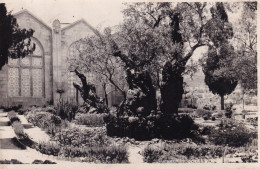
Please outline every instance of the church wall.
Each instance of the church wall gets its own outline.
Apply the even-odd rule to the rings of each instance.
[[[58,54],[57,52],[57,59],[60,60],[55,62],[59,62],[57,72],[58,70],[59,76],[58,78],[54,78],[54,85],[55,85],[53,90],[54,92],[54,101],[55,103],[60,96],[56,91],[57,86],[62,86],[63,90],[64,88],[64,92],[61,97],[65,100],[70,100],[69,91],[71,87],[68,82],[68,73],[69,75],[67,59],[68,55],[68,51],[71,45],[75,42],[81,39],[94,34],[92,30],[88,27],[84,21],[80,21],[67,27],[64,28],[66,29],[61,29],[60,34],[60,44],[54,44],[54,48],[55,48],[59,49],[60,53]],[[52,35],[58,37],[59,35],[57,33],[56,35]],[[80,93],[79,95],[79,101],[81,98]],[[56,84],[60,83],[60,85]]]
[[[43,91],[43,95],[42,98],[36,98],[32,96],[24,97],[20,96],[16,97],[12,97],[8,96],[8,66],[6,65],[4,66],[2,71],[0,71],[0,87],[1,85],[0,93],[1,97],[0,100],[0,104],[5,106],[12,105],[16,105],[21,104],[26,106],[31,105],[41,105],[45,104],[52,99],[52,59],[51,42],[52,44],[51,37],[51,29],[45,25],[43,24],[36,18],[26,11],[23,12],[19,13],[18,14],[14,16],[17,18],[17,22],[20,28],[31,29],[35,31],[32,39],[33,39],[38,42],[41,46],[43,53],[43,67],[44,75],[43,79],[44,83],[42,91]]]

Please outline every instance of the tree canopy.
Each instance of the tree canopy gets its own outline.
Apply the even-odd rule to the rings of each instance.
[[[35,48],[35,45],[31,45],[31,39],[30,39],[33,35],[34,31],[31,29],[28,30],[24,29],[20,29],[15,18],[10,14],[12,13],[8,13],[4,3],[0,3],[0,34],[1,32],[0,39],[0,71],[4,65],[8,63],[8,58],[16,59],[17,58],[24,57],[29,54],[33,52]]]

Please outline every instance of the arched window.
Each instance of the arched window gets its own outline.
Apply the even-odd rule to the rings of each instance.
[[[44,96],[44,92],[43,87],[44,83],[43,68],[43,52],[42,48],[40,44],[37,40],[33,39],[32,38],[32,42],[35,43],[36,47],[35,51],[33,52],[34,53],[23,58],[15,59],[9,59],[8,78],[8,96],[11,97],[20,97],[18,96],[27,97],[33,97],[40,98]]]

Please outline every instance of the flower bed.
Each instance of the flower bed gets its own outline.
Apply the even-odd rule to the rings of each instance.
[[[106,138],[106,133],[105,128],[99,128],[101,127],[95,128],[84,128],[70,127],[68,128],[62,128],[60,132],[56,133],[56,135],[51,139],[54,141],[58,143],[59,145],[64,146],[81,147],[100,146],[104,146],[109,144],[110,143],[107,137]]]
[[[113,146],[102,146],[82,147],[75,147],[67,145],[68,146],[61,146],[57,144],[48,142],[42,142],[38,145],[37,150],[44,154],[57,156],[73,158],[81,158],[77,160],[84,162],[107,163],[127,163],[128,161],[128,155],[127,150],[125,146],[111,145]]]
[[[143,155],[144,159],[144,161],[149,163],[158,162],[163,163],[172,162],[176,163],[185,162],[197,162],[200,160],[208,160],[216,158],[222,157],[225,149],[225,154],[230,154],[235,152],[232,148],[225,148],[221,146],[209,145],[200,145],[182,144],[176,143],[178,144],[163,144],[165,145],[159,147],[155,147],[149,146],[145,147],[141,154]]]

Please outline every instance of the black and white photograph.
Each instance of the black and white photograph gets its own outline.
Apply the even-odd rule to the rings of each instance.
[[[83,0],[2,0],[0,4],[0,168],[105,168],[109,167],[124,168],[170,168],[201,167],[207,168],[216,166],[239,168],[258,168],[258,111],[257,28],[259,10],[257,1],[161,1]]]

